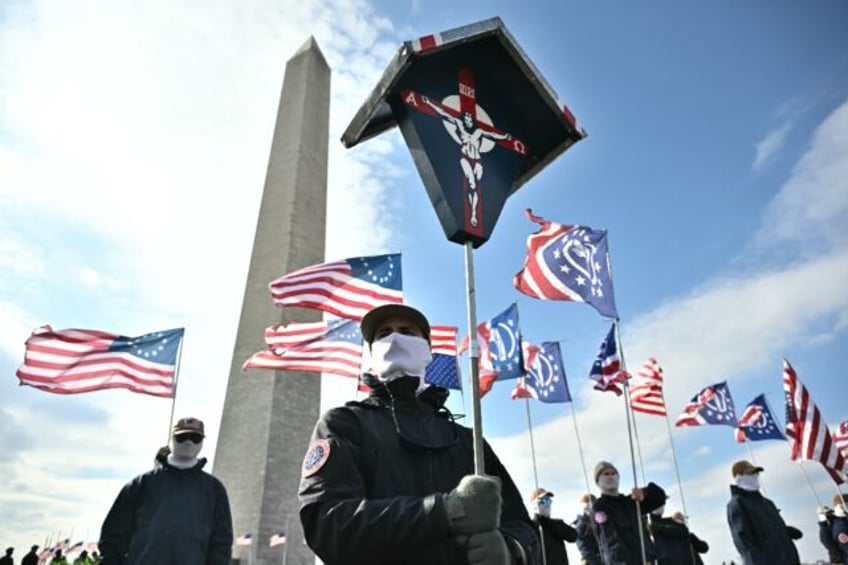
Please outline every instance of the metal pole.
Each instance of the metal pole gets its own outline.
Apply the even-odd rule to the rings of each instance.
[[[819,507],[824,506],[817,493],[813,486],[813,485],[806,471],[802,465],[803,461],[799,461],[799,467],[813,493]],[[841,491],[840,494],[841,496]]]
[[[481,475],[485,474],[484,447],[482,428],[482,421],[479,382],[479,369],[478,365],[479,351],[477,340],[476,297],[473,263],[473,250],[471,241],[467,241],[464,246],[465,252],[466,285],[467,299],[467,315],[469,330],[469,342],[470,382],[472,413],[472,425],[475,474]]]
[[[669,420],[668,415],[666,410],[665,417],[673,459],[681,502],[682,509],[688,523],[688,512],[686,508],[685,500],[683,492],[682,484],[677,457],[672,435],[672,431]],[[665,406],[664,396],[663,398],[663,405]]]
[[[636,443],[637,457],[641,474],[641,479],[643,484],[647,484],[644,468],[643,462],[643,458],[641,452],[641,446],[638,433],[638,429],[634,411],[628,409],[628,417],[632,418],[635,442]],[[628,404],[629,407],[629,401]]]
[[[169,424],[166,439],[166,446],[170,440],[171,433],[174,422],[175,405],[177,393],[178,377],[181,360],[182,349],[185,336],[185,330],[184,332],[178,348],[174,376],[174,383],[172,400]]]
[[[533,467],[535,489],[539,489],[539,485],[535,452],[531,413],[529,399],[525,397],[525,403],[531,449],[531,455]],[[544,543],[544,530],[540,521],[538,524],[538,530],[542,547],[542,565],[547,565],[546,553]]]
[[[586,487],[586,493],[591,495],[591,487],[588,478],[588,474],[584,456],[583,454],[582,445],[578,429],[575,411],[572,405],[570,410],[574,427],[578,448],[582,468]]]

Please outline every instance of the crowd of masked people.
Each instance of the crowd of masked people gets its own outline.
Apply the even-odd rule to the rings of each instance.
[[[96,565],[101,563],[101,558],[97,551],[88,552],[87,550],[83,550],[78,553],[75,550],[70,558],[60,547],[48,548],[41,549],[39,545],[33,545],[28,553],[21,558],[20,565]],[[14,547],[8,547],[5,551],[5,555],[0,558],[0,565],[14,565]]]

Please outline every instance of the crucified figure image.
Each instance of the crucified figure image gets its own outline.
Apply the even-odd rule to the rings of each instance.
[[[477,188],[483,173],[483,167],[481,162],[482,146],[483,139],[489,139],[493,141],[511,139],[511,135],[507,133],[499,133],[478,127],[475,117],[469,112],[462,112],[460,116],[456,117],[449,113],[438,104],[431,102],[428,97],[422,95],[422,101],[444,119],[448,131],[451,136],[459,145],[461,150],[460,165],[468,185],[468,199],[471,212],[470,223],[472,227],[477,227],[478,221],[477,214],[479,195]]]

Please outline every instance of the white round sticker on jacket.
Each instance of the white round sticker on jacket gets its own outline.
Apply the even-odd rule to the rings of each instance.
[[[311,444],[304,458],[302,466],[302,477],[305,478],[315,474],[326,462],[329,458],[330,454],[330,443],[325,439],[315,439]]]
[[[607,520],[607,516],[605,512],[601,511],[598,511],[594,513],[594,519],[596,523],[600,524],[604,524]]]

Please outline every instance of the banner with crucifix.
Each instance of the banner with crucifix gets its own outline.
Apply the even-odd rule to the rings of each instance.
[[[476,248],[488,240],[508,196],[562,152],[585,135],[571,112],[556,96],[507,31],[498,17],[493,19],[405,42],[369,99],[362,107],[342,137],[343,143],[350,147],[395,125],[400,128],[447,238],[460,245],[470,241]]]

